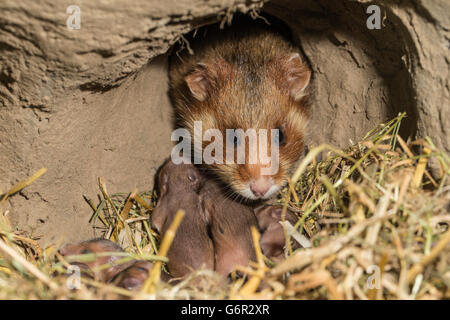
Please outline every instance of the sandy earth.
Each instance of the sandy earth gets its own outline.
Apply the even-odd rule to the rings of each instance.
[[[373,126],[405,110],[409,116],[402,129],[404,138],[430,136],[438,146],[450,151],[449,83],[450,4],[447,0],[379,1],[384,19],[382,30],[369,30],[366,26],[368,1],[276,0],[267,2],[236,0],[135,0],[131,6],[128,1],[73,1],[81,10],[81,30],[69,30],[66,25],[66,3],[55,4],[51,1],[21,1],[8,0],[0,2],[0,171],[0,190],[4,191],[44,166],[48,169],[46,174],[29,187],[9,200],[10,218],[17,228],[33,232],[44,243],[53,242],[62,237],[67,241],[86,239],[94,234],[87,222],[92,211],[83,199],[83,194],[95,200],[98,193],[97,177],[104,177],[109,192],[152,189],[155,171],[170,154],[172,123],[171,117],[172,109],[167,96],[167,59],[171,46],[184,34],[198,26],[219,21],[225,22],[234,12],[254,12],[259,9],[277,17],[289,25],[294,34],[294,40],[301,48],[313,70],[312,89],[312,112],[309,143],[315,145],[325,142],[343,147],[358,139]]]

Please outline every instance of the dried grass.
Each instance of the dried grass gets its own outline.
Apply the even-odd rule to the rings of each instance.
[[[430,139],[406,142],[397,135],[404,113],[372,130],[358,143],[344,151],[325,145],[313,148],[300,164],[289,184],[281,193],[276,202],[298,214],[298,222],[290,232],[285,230],[287,241],[285,260],[276,265],[263,256],[257,244],[257,261],[249,266],[239,268],[246,276],[226,284],[212,271],[198,270],[176,285],[159,281],[162,264],[179,220],[174,225],[170,235],[161,241],[156,233],[149,228],[148,219],[157,200],[154,192],[109,194],[103,181],[98,179],[103,200],[97,205],[85,197],[94,212],[90,222],[99,236],[118,242],[126,251],[123,261],[135,258],[157,261],[146,284],[140,292],[132,292],[82,277],[79,290],[70,290],[67,285],[71,278],[64,274],[69,263],[57,255],[56,247],[41,248],[35,239],[27,238],[13,230],[9,224],[7,211],[0,211],[0,299],[113,299],[123,297],[145,299],[399,299],[450,299],[450,183],[450,157],[436,148]],[[312,244],[312,248],[302,248],[292,252],[291,240],[305,234]],[[2,196],[2,202],[43,174],[43,169],[27,181],[20,183]],[[439,178],[434,179],[428,171],[431,158],[440,168]],[[259,233],[252,229],[254,241],[258,242]],[[316,157],[321,153],[325,159],[317,162]],[[84,258],[93,259],[92,255]]]

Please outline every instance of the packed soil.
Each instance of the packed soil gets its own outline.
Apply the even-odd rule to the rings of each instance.
[[[215,23],[227,25],[236,13],[248,14],[255,18],[266,13],[278,18],[290,28],[294,41],[301,49],[313,72],[311,87],[312,112],[307,143],[310,147],[325,143],[344,148],[360,140],[369,129],[405,111],[408,116],[402,123],[400,134],[405,139],[430,137],[438,149],[449,152],[449,57],[450,3],[446,0],[423,1],[419,0],[360,1],[292,0],[255,1],[235,0],[167,0],[135,0],[131,6],[127,1],[118,1],[114,4],[83,0],[77,1],[81,11],[81,29],[71,30],[65,25],[69,15],[64,4],[48,0],[36,1],[1,1],[0,37],[0,191],[4,192],[42,167],[48,170],[41,178],[6,201],[9,218],[15,228],[26,231],[43,244],[82,240],[93,237],[93,229],[87,224],[93,211],[82,196],[95,200],[99,194],[97,178],[103,176],[109,192],[153,189],[154,174],[171,151],[172,107],[168,98],[167,65],[172,46],[197,27]],[[382,28],[370,31],[365,24],[369,15],[366,11],[369,4],[377,4],[381,8]],[[439,165],[430,161],[430,173],[438,177]]]

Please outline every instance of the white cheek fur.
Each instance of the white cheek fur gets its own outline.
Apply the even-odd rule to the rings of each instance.
[[[252,193],[248,184],[245,188],[245,189],[239,191],[240,194],[246,198],[253,200],[261,199],[257,197]],[[267,199],[274,195],[276,193],[281,189],[281,186],[275,185],[276,184],[272,185],[262,199]]]
[[[276,184],[272,185],[268,191],[263,198],[263,199],[267,199],[274,195],[276,193],[281,189],[281,186],[275,185]]]
[[[244,189],[239,191],[240,194],[244,197],[250,199],[255,200],[257,199],[253,193],[251,191],[249,186],[248,186]]]

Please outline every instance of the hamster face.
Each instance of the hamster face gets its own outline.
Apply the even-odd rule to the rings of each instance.
[[[197,168],[191,164],[181,164],[177,165],[169,160],[162,166],[159,176],[159,183],[160,197],[157,205],[153,211],[151,217],[151,225],[162,235],[166,232],[173,220],[177,211],[182,208],[185,212],[185,216],[179,226],[169,250],[167,254],[169,261],[167,265],[171,275],[174,277],[183,277],[192,270],[204,266],[208,269],[214,269],[214,249],[212,241],[208,234],[208,217],[202,205],[201,197],[199,194],[204,181]]]
[[[306,93],[312,73],[301,59],[297,48],[279,34],[262,27],[250,24],[243,28],[239,26],[215,33],[208,38],[201,38],[198,43],[193,42],[194,54],[185,56],[171,63],[170,76],[170,94],[175,106],[177,127],[188,129],[193,139],[194,150],[213,157],[212,161],[203,161],[204,166],[212,171],[235,192],[248,199],[265,199],[275,195],[286,182],[296,163],[303,153],[307,119]],[[227,129],[241,129],[248,135],[251,128],[259,139],[252,143],[248,136],[227,138]],[[216,129],[222,134],[222,155],[215,157],[218,149],[210,146],[215,140],[217,134],[207,136],[207,129]],[[240,145],[245,147],[245,161],[237,161],[236,153],[240,150]],[[202,137],[194,130],[196,121],[201,121]],[[227,152],[235,153],[234,162],[226,161]],[[271,136],[271,129],[279,129],[276,137]],[[194,142],[203,140],[202,150],[198,150],[200,145]],[[262,129],[267,130],[266,136],[260,134]],[[278,150],[279,157],[272,156]],[[267,150],[262,149],[265,143]],[[224,160],[218,163],[217,158]]]
[[[94,254],[108,252],[123,252],[123,249],[118,245],[110,240],[102,239],[93,239],[74,244],[69,244],[59,249],[59,252],[63,257],[88,254]],[[107,264],[111,264],[111,266],[107,268],[94,272],[94,275],[97,280],[104,281],[109,281],[113,276],[119,272],[129,264],[129,262],[118,264],[114,264],[121,257],[112,255],[100,256],[91,261],[75,261],[70,264],[76,265],[83,269],[92,270],[96,268]]]
[[[278,192],[286,183],[297,161],[304,152],[304,136],[306,131],[307,115],[303,105],[303,91],[309,82],[310,72],[302,63],[298,54],[291,54],[268,66],[259,73],[255,73],[245,67],[238,68],[221,59],[203,64],[185,78],[193,98],[189,112],[181,120],[183,127],[187,128],[195,139],[202,139],[194,136],[194,121],[201,121],[203,134],[209,129],[219,129],[223,138],[222,163],[214,163],[206,165],[236,192],[245,198],[254,200],[269,198]],[[245,148],[245,162],[237,162],[237,155],[239,148]],[[239,134],[233,135],[227,134],[227,129],[243,129]],[[234,163],[229,163],[226,159],[227,154],[233,154]],[[249,135],[249,129],[253,129],[257,138],[252,140]],[[202,145],[203,151],[212,141],[203,141]],[[265,140],[267,150],[261,149],[261,143]],[[268,130],[266,136],[260,134],[260,129]],[[278,156],[271,157],[274,150],[278,152]],[[264,156],[267,156],[269,161],[264,161]],[[273,133],[271,129],[278,129]]]

